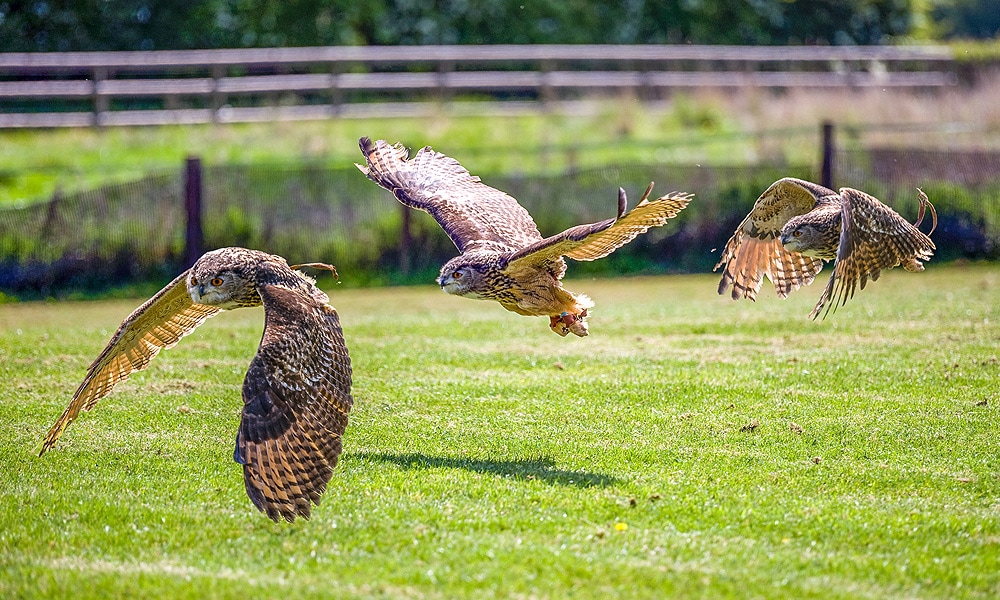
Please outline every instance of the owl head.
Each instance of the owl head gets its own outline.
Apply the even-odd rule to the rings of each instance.
[[[444,292],[451,294],[473,298],[482,298],[484,292],[491,288],[481,262],[473,260],[467,255],[463,255],[454,258],[447,262],[441,269],[438,282]]]
[[[835,258],[839,241],[839,228],[840,220],[839,215],[834,219],[816,219],[813,214],[807,214],[794,217],[788,221],[782,229],[780,237],[781,242],[787,251],[829,260]]]
[[[256,289],[256,274],[254,267],[260,263],[259,257],[247,255],[255,251],[232,248],[224,248],[206,253],[190,269],[187,281],[187,289],[194,303],[228,309],[260,305],[261,301]]]

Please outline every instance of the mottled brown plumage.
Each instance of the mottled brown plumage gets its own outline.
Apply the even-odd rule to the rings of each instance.
[[[732,286],[732,297],[755,299],[765,275],[774,284],[777,294],[783,298],[801,286],[810,284],[821,269],[824,260],[835,260],[833,273],[810,317],[815,319],[826,305],[824,316],[851,297],[859,286],[862,290],[869,279],[877,280],[881,271],[902,264],[907,271],[923,271],[921,260],[929,260],[935,247],[933,242],[917,228],[922,219],[925,207],[930,207],[936,226],[936,213],[925,195],[920,190],[920,215],[916,223],[911,224],[890,208],[870,195],[852,188],[842,188],[837,192],[804,180],[785,178],[774,183],[759,197],[751,211],[728,242],[715,269],[725,266],[718,292],[723,295]]]
[[[410,160],[404,146],[362,138],[359,143],[367,164],[358,166],[368,178],[389,191],[404,205],[425,211],[432,215],[454,242],[461,254],[447,262],[441,269],[438,281],[445,292],[471,298],[495,300],[508,310],[527,316],[550,316],[550,329],[563,336],[571,332],[579,336],[587,335],[586,311],[594,304],[587,296],[566,291],[560,283],[567,267],[563,256],[587,262],[605,257],[652,227],[663,225],[687,206],[691,195],[674,193],[649,201],[652,183],[633,211],[626,212],[627,199],[624,189],[619,189],[619,204],[617,217],[595,223],[576,226],[548,238],[542,237],[529,213],[507,194],[484,184],[452,158],[424,147]]]
[[[244,405],[233,458],[243,466],[246,490],[253,503],[273,520],[309,517],[312,503],[317,505],[341,453],[341,439],[352,403],[350,360],[337,313],[311,279],[290,267],[281,257],[243,248],[225,248],[207,253],[190,268],[127,317],[90,369],[69,405],[45,437],[40,455],[50,448],[81,410],[89,410],[131,373],[145,368],[161,349],[172,347],[206,319],[222,310],[264,305],[265,327],[258,351],[250,363],[243,386]],[[317,262],[302,266],[328,268]]]

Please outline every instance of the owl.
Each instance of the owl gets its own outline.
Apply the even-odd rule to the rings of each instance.
[[[868,280],[877,280],[881,271],[901,264],[905,270],[915,272],[924,270],[921,260],[929,260],[936,245],[918,229],[928,206],[933,217],[932,234],[937,222],[936,211],[923,192],[918,189],[920,205],[918,220],[912,225],[890,208],[872,196],[853,188],[842,188],[837,192],[804,180],[784,178],[771,185],[757,200],[752,209],[728,242],[715,269],[724,268],[718,291],[724,295],[731,286],[733,299],[746,298],[755,299],[765,274],[774,285],[778,296],[783,298],[801,286],[810,284],[822,268],[823,261],[834,261],[833,272],[818,302],[809,315],[814,319],[826,308],[824,316],[846,302],[858,288],[864,289]]]
[[[456,245],[461,254],[444,264],[437,281],[445,292],[467,298],[493,300],[508,310],[524,316],[548,316],[551,330],[562,336],[572,333],[581,337],[589,334],[586,318],[594,303],[586,296],[563,289],[561,282],[566,270],[565,257],[586,262],[603,258],[654,226],[661,226],[687,206],[690,200],[690,194],[673,193],[651,201],[647,200],[653,186],[649,185],[638,205],[628,213],[626,192],[619,188],[617,217],[594,223],[575,226],[551,237],[543,238],[528,212],[507,194],[484,184],[452,158],[424,146],[411,160],[405,147],[363,137],[359,143],[367,165],[356,165],[368,178],[389,191],[403,204],[430,213]]]
[[[298,267],[334,268],[320,263],[290,267],[282,257],[243,248],[224,248],[209,252],[126,318],[100,355],[94,361],[70,403],[43,440],[40,456],[52,446],[81,410],[89,410],[132,373],[145,368],[161,349],[171,347],[218,311],[264,305],[265,327],[257,353],[250,363],[242,386],[243,408],[235,443],[234,460],[242,466],[246,491],[252,503],[274,521],[310,517],[311,504],[318,504],[341,453],[341,440],[353,401],[351,394],[352,370],[337,311],[328,304],[329,298]]]

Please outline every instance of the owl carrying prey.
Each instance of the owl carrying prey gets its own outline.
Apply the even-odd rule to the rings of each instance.
[[[331,266],[316,263],[291,267],[279,256],[242,248],[224,248],[206,253],[191,267],[128,316],[91,367],[67,408],[47,434],[39,455],[50,448],[81,410],[90,410],[133,372],[144,369],[162,348],[170,348],[208,318],[223,310],[264,305],[265,319],[263,334],[256,356],[251,361],[241,390],[244,402],[233,459],[243,467],[246,492],[253,503],[273,520],[310,517],[311,504],[318,504],[342,450],[341,439],[353,401],[351,396],[352,370],[338,315],[313,280],[294,269],[305,266],[333,270]]]
[[[732,299],[755,299],[765,274],[774,285],[778,296],[782,298],[801,286],[810,284],[822,268],[823,261],[834,260],[833,274],[809,317],[815,319],[826,305],[824,316],[852,297],[857,288],[864,289],[868,280],[877,280],[881,271],[901,264],[905,270],[915,272],[925,269],[920,261],[929,259],[936,247],[930,238],[918,229],[928,206],[933,219],[931,234],[937,223],[936,211],[923,192],[918,189],[920,205],[917,221],[911,224],[893,210],[872,196],[853,188],[842,188],[837,192],[810,182],[793,178],[784,178],[771,185],[756,201],[753,208],[728,242],[715,269],[724,268],[718,291],[723,295],[732,285]]]
[[[561,281],[566,269],[564,256],[583,262],[605,257],[652,227],[663,225],[688,205],[691,195],[674,193],[649,201],[650,184],[638,205],[626,213],[627,199],[624,189],[619,189],[618,217],[590,224],[578,225],[544,240],[529,213],[510,196],[481,182],[454,159],[424,146],[410,161],[405,147],[363,137],[358,142],[368,164],[356,166],[370,179],[393,194],[403,205],[430,213],[455,244],[461,254],[445,263],[440,272],[438,283],[445,292],[470,298],[495,300],[508,310],[525,316],[549,316],[551,329],[563,337],[571,332],[578,336],[588,335],[586,318],[593,303],[587,296],[570,292],[562,287]]]

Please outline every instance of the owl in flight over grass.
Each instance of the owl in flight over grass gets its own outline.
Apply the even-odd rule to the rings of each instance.
[[[481,182],[454,159],[424,146],[408,161],[408,151],[400,144],[393,145],[364,137],[358,142],[367,164],[357,166],[369,179],[393,193],[402,204],[430,213],[456,245],[461,254],[445,263],[437,281],[445,292],[470,298],[495,300],[508,310],[525,316],[549,316],[551,329],[563,337],[571,332],[578,336],[587,336],[586,316],[593,303],[587,296],[567,291],[560,283],[567,267],[563,256],[584,262],[603,258],[650,228],[664,224],[688,205],[691,195],[675,193],[650,201],[651,183],[636,208],[626,213],[627,198],[624,189],[619,189],[617,217],[595,223],[576,226],[544,239],[529,213],[510,196]]]
[[[837,192],[810,182],[793,178],[784,178],[771,185],[757,200],[753,208],[728,242],[715,269],[724,268],[718,291],[722,295],[732,286],[732,299],[746,298],[755,299],[765,274],[774,285],[778,296],[782,298],[801,286],[810,284],[822,268],[823,261],[835,260],[832,274],[810,317],[814,319],[822,312],[824,316],[852,297],[857,288],[864,289],[868,280],[877,280],[881,272],[901,264],[906,271],[916,272],[924,270],[921,260],[929,260],[936,245],[918,229],[928,206],[933,218],[931,234],[937,223],[936,211],[923,192],[919,190],[920,209],[917,221],[911,224],[893,210],[875,198],[861,191],[844,187]]]
[[[242,248],[224,248],[206,253],[191,267],[128,316],[91,367],[67,408],[47,434],[39,455],[50,449],[81,410],[90,410],[133,372],[145,369],[161,349],[170,348],[208,318],[223,310],[264,305],[265,323],[262,340],[245,376],[242,392],[244,403],[233,459],[243,466],[245,487],[252,502],[271,519],[293,521],[297,515],[308,519],[312,504],[318,504],[342,450],[341,439],[353,401],[351,395],[352,369],[338,314],[315,282],[295,269],[305,266],[334,270],[331,266],[315,263],[291,267],[279,256]]]

